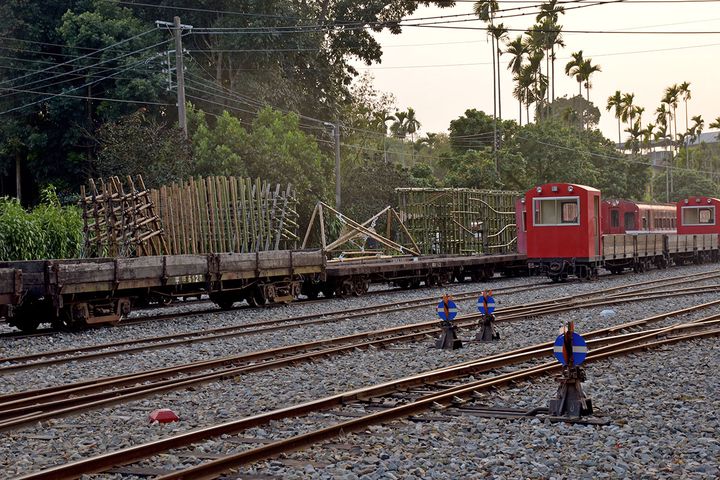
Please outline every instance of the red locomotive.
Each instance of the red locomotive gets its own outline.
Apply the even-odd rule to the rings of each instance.
[[[601,224],[603,234],[621,234],[639,232],[674,232],[676,228],[676,204],[655,203],[641,203],[629,200],[615,199],[602,201]]]
[[[602,256],[600,230],[600,191],[594,188],[580,185],[559,183],[551,183],[539,186],[527,192],[525,196],[527,251],[529,268],[542,270],[554,281],[565,279],[569,275],[576,275],[582,278],[591,278],[597,276],[597,269],[602,263]]]

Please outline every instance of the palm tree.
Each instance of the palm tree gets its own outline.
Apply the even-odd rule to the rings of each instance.
[[[599,65],[592,65],[592,58],[587,58],[589,59],[584,60],[580,67],[580,72],[582,76],[586,90],[587,100],[589,103],[589,92],[592,85],[590,78],[592,74],[602,71]]]
[[[405,128],[407,132],[411,135],[411,139],[414,143],[414,135],[417,131],[421,125],[419,121],[417,120],[415,111],[412,107],[408,107],[406,115],[405,124]]]
[[[684,101],[685,105],[686,127],[686,131],[690,130],[689,129],[688,118],[688,100],[691,100],[690,82],[682,82],[678,87],[679,93],[682,97]]]
[[[618,121],[618,144],[622,143],[621,142],[621,119],[623,107],[623,96],[620,90],[616,90],[615,95],[609,96],[607,101],[606,110],[609,111],[613,108],[615,109],[615,116]]]
[[[525,57],[530,52],[527,44],[524,40],[522,35],[519,35],[513,40],[506,42],[506,49],[505,53],[512,55],[507,68],[514,74],[519,73],[522,68],[523,61]]]
[[[629,137],[625,144],[625,148],[631,150],[632,154],[636,154],[640,147],[640,138],[642,135],[642,131],[639,122],[635,122],[630,128],[624,129],[629,135]]]
[[[535,73],[530,64],[522,66],[519,72],[514,77],[514,81],[516,82],[516,86],[513,92],[514,97],[519,101],[522,106],[523,103],[526,107],[527,120],[529,124],[529,106],[533,101],[532,87],[535,85]]]
[[[621,121],[625,122],[629,121],[629,127],[632,125],[635,114],[636,106],[633,104],[634,100],[634,93],[627,93],[622,96],[621,111]]]
[[[488,28],[488,33],[493,37],[496,48],[495,51],[496,58],[494,60],[497,66],[497,90],[498,112],[498,118],[502,119],[501,97],[500,64],[500,57],[503,53],[500,47],[501,41],[507,38],[508,29],[501,22],[499,25],[495,26],[491,24]]]
[[[578,82],[579,90],[579,95],[583,94],[582,93],[582,86],[583,78],[581,72],[581,67],[585,60],[584,61],[582,50],[571,54],[572,60],[567,63],[565,67],[565,71],[566,75],[576,78],[574,79]]]
[[[693,124],[688,131],[692,134],[693,142],[698,139],[703,130],[704,126],[704,120],[701,115],[698,115],[691,117]]]
[[[473,7],[474,12],[478,17],[481,20],[489,23],[488,33],[490,33],[491,39],[491,49],[493,57],[493,99],[494,135],[493,150],[497,152],[497,80],[496,76],[500,66],[495,62],[498,57],[495,45],[495,37],[490,30],[493,26],[495,13],[499,8],[498,2],[494,0],[480,0],[475,3]],[[495,159],[496,165],[496,170],[498,169],[497,160],[497,155]]]
[[[720,129],[720,116],[719,115],[714,121],[709,124],[709,128],[715,128]],[[719,140],[720,140],[720,133],[719,131],[716,138]]]
[[[407,112],[399,111],[395,113],[393,122],[390,127],[391,133],[398,138],[405,139],[407,135],[406,120],[407,122]]]
[[[548,2],[541,5],[540,10],[535,20],[545,27],[546,41],[546,45],[549,45],[550,52],[549,56],[551,60],[552,67],[548,71],[548,76],[552,72],[551,91],[552,89],[551,101],[555,100],[555,62],[556,58],[555,51],[556,46],[561,47],[565,46],[561,34],[562,26],[557,24],[560,14],[565,14],[565,8],[558,5],[558,0],[549,0]]]
[[[654,133],[655,125],[649,122],[645,129],[641,129],[642,139],[642,147],[646,149],[646,151],[650,152],[652,147],[651,143]]]
[[[506,52],[513,56],[509,61],[508,68],[513,74],[513,80],[516,84],[513,95],[519,102],[519,123],[522,127],[522,108],[524,95],[521,93],[523,89],[518,87],[518,78],[523,66],[524,57],[529,53],[528,47],[521,34],[514,39],[514,40],[506,42]]]
[[[666,88],[664,96],[662,102],[667,104],[669,108],[673,109],[671,117],[673,121],[674,127],[674,136],[677,136],[677,128],[676,109],[677,109],[680,92],[678,84],[675,84],[671,86]],[[671,132],[671,136],[673,136],[672,131]]]

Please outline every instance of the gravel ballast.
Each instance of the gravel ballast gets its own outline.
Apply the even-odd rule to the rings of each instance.
[[[717,293],[704,294],[611,306],[617,315],[606,318],[600,315],[601,307],[507,324],[499,323],[502,340],[491,344],[468,343],[464,349],[452,352],[432,349],[430,340],[408,344],[400,344],[390,349],[361,351],[309,364],[244,376],[231,381],[217,382],[77,415],[52,420],[5,433],[0,448],[0,464],[7,475],[11,476],[73,459],[85,457],[167,436],[173,433],[221,422],[355,388],[551,339],[563,321],[575,320],[578,331],[613,325],[663,312],[717,299]],[[432,319],[434,308],[355,319],[328,325],[234,340],[201,343],[185,348],[151,351],[141,354],[28,371],[4,376],[1,387],[7,391],[64,383],[84,378],[138,371],[246,351],[250,351]],[[497,296],[502,306],[536,301],[543,296],[557,297],[652,279],[714,270],[714,266],[701,266],[608,278],[603,282],[561,284],[546,290]],[[336,310],[342,304],[354,307],[384,302],[399,298],[425,297],[432,293],[428,289],[329,302],[298,307],[303,309]],[[181,423],[160,426],[147,424],[147,414],[156,408],[171,408],[181,415]],[[171,324],[163,324],[165,335],[173,328],[187,332],[188,322],[238,321],[234,311]],[[492,287],[537,282],[539,279],[509,279],[493,282]],[[107,337],[92,343],[102,343],[111,334],[121,337],[127,332],[119,328],[94,331]],[[292,308],[280,315],[276,309],[249,312],[259,321],[261,315],[289,316]],[[475,312],[474,300],[459,303],[463,313]],[[451,291],[478,290],[478,284],[453,286]],[[142,331],[139,326],[128,327],[141,337],[150,334],[149,324]],[[685,318],[696,318],[720,310],[709,309]],[[474,332],[464,331],[462,338],[473,336]],[[32,340],[40,344],[48,338]]]
[[[535,419],[508,420],[483,418],[467,414],[439,419],[440,412],[418,415],[416,421],[402,420],[345,436],[281,458],[263,462],[240,470],[240,475],[265,474],[281,478],[355,479],[404,478],[641,478],[645,479],[668,478],[714,479],[720,477],[720,401],[716,393],[720,390],[720,340],[714,338],[694,341],[651,351],[594,363],[587,367],[588,380],[584,384],[585,391],[594,402],[595,416],[609,420],[609,426],[590,426]],[[529,408],[546,405],[555,393],[556,383],[550,378],[544,378],[482,396],[477,405],[507,408]]]

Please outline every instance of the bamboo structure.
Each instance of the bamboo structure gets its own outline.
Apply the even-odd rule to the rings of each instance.
[[[355,259],[392,255],[419,255],[419,248],[412,236],[403,223],[396,210],[388,206],[362,223],[357,222],[326,204],[319,201],[312,214],[301,248],[305,249],[317,222],[318,226],[320,247],[329,256],[337,255],[340,259],[350,258]],[[328,244],[325,217],[326,213],[330,215],[343,226],[338,238]],[[379,224],[386,228],[386,235],[377,232],[380,228]],[[392,231],[396,232],[397,242],[392,239]],[[382,215],[386,216],[385,221],[381,222]]]
[[[434,189],[430,188],[400,188],[396,190],[401,217],[410,234],[414,238],[422,254],[452,254],[509,253],[517,250],[517,240],[515,214],[515,200],[521,196],[520,192],[485,190],[461,188]]]
[[[106,179],[90,180],[88,188],[81,186],[81,208],[83,213],[84,233],[84,257],[123,257],[153,255],[159,255],[167,251],[168,247],[161,224],[149,191],[145,187],[142,177],[138,176],[134,180],[128,175],[125,185],[117,176]]]
[[[189,180],[181,184],[174,184],[151,191],[152,200],[158,207],[158,211],[168,239],[168,254],[240,253],[274,250],[296,249],[298,238],[297,232],[298,226],[297,201],[292,186],[283,187],[256,179],[229,177],[208,177]]]

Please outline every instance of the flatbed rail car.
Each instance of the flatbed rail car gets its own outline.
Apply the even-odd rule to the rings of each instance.
[[[447,284],[455,280],[462,281],[469,277],[472,281],[481,281],[492,277],[497,271],[509,276],[527,273],[526,254],[499,254],[479,255],[424,255],[419,257],[407,256],[384,258],[327,262],[325,269],[325,279],[320,285],[306,289],[305,294],[312,298],[322,291],[325,296],[342,295],[361,295],[367,292],[370,283],[392,283],[403,288],[419,287],[422,282],[427,286]]]
[[[9,324],[26,331],[34,331],[44,320],[56,326],[81,326],[118,322],[139,301],[206,294],[221,308],[230,308],[234,302],[246,300],[253,305],[294,300],[300,292],[303,282],[322,275],[325,259],[321,250],[286,251],[281,250],[252,253],[152,256],[132,258],[110,258],[8,262],[0,263],[0,298],[9,297],[0,307],[0,316],[5,317]],[[17,286],[18,276],[21,282],[20,294]]]

